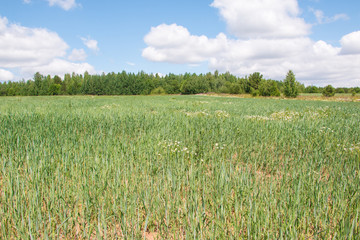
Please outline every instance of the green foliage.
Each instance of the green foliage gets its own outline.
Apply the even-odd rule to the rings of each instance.
[[[250,90],[250,94],[254,97],[259,96],[260,93],[258,92],[260,91],[251,87]]]
[[[207,93],[209,90],[209,86],[208,82],[204,81],[193,76],[194,77],[190,77],[183,82],[180,89],[181,93],[182,94],[186,95],[190,94]]]
[[[12,87],[8,89],[7,95],[10,96],[15,96],[16,94],[15,89]]]
[[[297,85],[298,93],[305,93],[306,92],[305,87],[305,85],[298,82],[297,81]]]
[[[279,89],[278,88],[276,81],[270,80],[266,80],[268,81],[262,81],[259,86],[259,94],[262,96],[280,96],[281,94]]]
[[[258,72],[254,72],[256,73],[250,74],[248,81],[249,79],[249,83],[251,89],[252,88],[256,90],[258,90],[259,86],[263,79],[263,75]]]
[[[245,92],[244,91],[241,86],[240,83],[233,83],[226,81],[225,83],[219,90],[220,93],[236,94],[240,94]]]
[[[54,83],[60,85],[62,84],[62,81],[60,77],[56,75],[55,75],[53,79]]]
[[[181,90],[181,94],[186,94],[184,95],[191,94],[195,94],[197,93],[195,87],[191,82],[190,80],[186,80],[182,83],[181,87],[180,92]]]
[[[150,94],[153,95],[162,95],[166,94],[166,92],[162,87],[158,87],[154,89],[153,89]]]
[[[318,87],[314,86],[307,86],[305,89],[305,93],[319,93],[320,92]]]
[[[285,79],[284,80],[284,94],[286,97],[295,98],[298,96],[298,83],[295,78],[295,74],[290,70],[289,70]]]
[[[148,74],[143,71],[136,73],[128,73],[123,71],[119,73],[98,74],[92,75],[87,72],[83,74],[65,74],[63,81],[57,74],[53,77],[49,75],[45,76],[39,73],[34,74],[33,79],[25,81],[0,83],[0,96],[28,96],[51,95],[147,95],[152,94],[152,90],[162,87],[167,94],[192,94],[214,92],[218,93],[237,94],[247,93],[256,96],[278,96],[282,92],[294,97],[300,92],[311,93],[321,93],[322,89],[315,86],[309,86],[305,88],[304,85],[297,82],[293,73],[290,70],[287,77],[290,80],[278,81],[263,79],[263,75],[256,71],[248,77],[243,78],[235,76],[228,72],[222,73],[217,72],[202,74],[192,74],[188,73],[177,75],[170,73],[164,76],[159,76],[159,74]],[[339,88],[335,90],[338,92],[350,93],[353,89],[358,93],[360,88]]]
[[[54,83],[52,84],[51,84],[48,91],[49,91],[49,95],[58,95],[60,94],[60,90],[61,86],[62,85]]]
[[[351,93],[352,93],[352,96],[356,96],[356,92],[357,93],[355,89],[353,89]]]
[[[327,85],[323,90],[322,92],[323,96],[327,97],[331,97],[335,95],[335,88],[331,85]]]
[[[335,93],[337,93],[341,94],[346,93],[345,89],[343,88],[336,88],[335,91]]]

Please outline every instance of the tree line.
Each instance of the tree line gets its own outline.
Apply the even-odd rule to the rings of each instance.
[[[251,94],[254,96],[279,96],[282,94],[289,97],[296,97],[298,93],[319,93],[323,92],[325,88],[310,86],[306,87],[295,80],[295,76],[293,72],[289,71],[285,79],[281,81],[269,79],[265,79],[261,73],[257,72],[245,77],[238,77],[233,75],[228,72],[220,74],[218,71],[211,73],[202,74],[188,73],[176,75],[171,73],[164,76],[157,74],[149,74],[142,71],[137,73],[128,73],[124,71],[118,73],[98,74],[90,75],[87,71],[83,74],[65,74],[63,80],[58,76],[53,77],[49,75],[45,76],[39,73],[34,74],[33,79],[27,80],[0,83],[0,96],[31,96],[54,95],[139,95],[162,94],[193,94],[214,92],[217,93],[240,94]],[[338,88],[334,90],[338,93],[360,92],[360,88]]]

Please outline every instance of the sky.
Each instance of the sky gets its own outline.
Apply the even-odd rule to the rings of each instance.
[[[39,72],[44,75],[56,75],[63,77],[65,73],[74,73],[82,74],[86,71],[92,74],[127,71],[166,74],[170,73],[181,74],[188,72],[197,74],[217,71],[226,72],[242,77],[258,71],[267,79],[283,80],[289,70],[293,70],[298,81],[306,85],[324,86],[330,84],[336,87],[349,87],[360,86],[360,1],[354,0],[178,0],[1,0],[0,9],[0,81],[15,81],[32,79],[35,72]]]

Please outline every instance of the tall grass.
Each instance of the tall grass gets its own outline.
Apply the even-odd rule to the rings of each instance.
[[[360,154],[359,103],[345,103],[286,100],[246,99],[198,96],[171,96],[139,97],[42,97],[0,98],[0,239],[92,239],[101,238],[138,239],[154,237],[161,239],[354,239],[360,238]]]

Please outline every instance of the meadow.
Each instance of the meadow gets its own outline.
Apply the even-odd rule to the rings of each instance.
[[[360,239],[360,102],[342,102],[220,97],[212,96],[141,96],[9,97],[0,97],[0,239]]]

